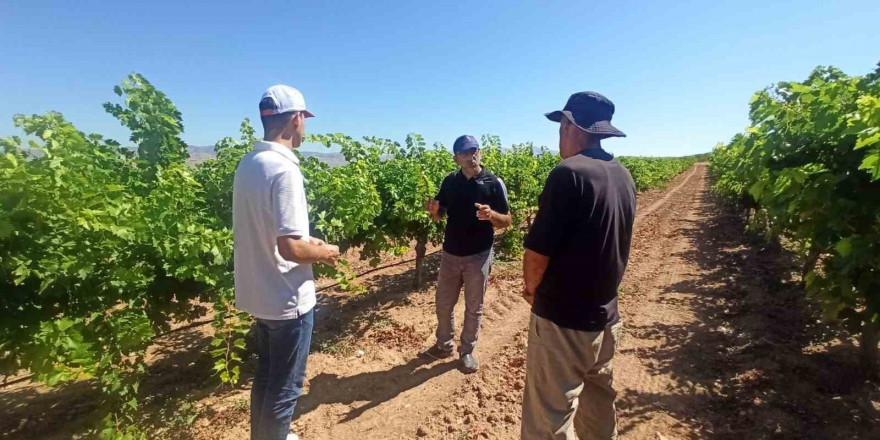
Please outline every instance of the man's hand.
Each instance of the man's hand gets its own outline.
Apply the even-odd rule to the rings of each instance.
[[[321,263],[326,264],[330,266],[335,266],[336,260],[340,254],[338,246],[334,245],[330,245],[318,238],[314,237],[310,237],[310,243],[321,248],[321,251],[324,256],[318,261]]]
[[[478,219],[484,221],[491,221],[494,213],[489,205],[480,204],[475,202],[474,206],[478,209],[476,214]]]
[[[434,199],[429,199],[425,201],[424,206],[425,210],[429,213],[434,220],[439,220],[440,216],[440,205],[438,200]]]
[[[506,228],[511,225],[512,218],[510,214],[500,214],[499,212],[492,210],[490,206],[485,204],[475,203],[474,205],[477,209],[476,215],[479,220],[491,222],[493,228],[500,229]]]
[[[335,267],[336,261],[340,254],[338,246],[334,245],[327,244],[321,241],[320,247],[323,254],[319,262],[326,264],[332,267]]]
[[[522,296],[528,304],[533,305],[534,299],[535,297],[534,292],[529,292],[529,290],[528,289],[524,287],[522,294]]]

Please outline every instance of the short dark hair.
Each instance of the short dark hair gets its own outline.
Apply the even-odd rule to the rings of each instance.
[[[601,141],[612,136],[607,134],[602,134],[592,133],[582,129],[582,128],[567,118],[568,117],[563,116],[560,121],[561,124],[566,124],[574,126],[577,130],[585,134],[584,141],[589,145],[592,140],[596,140]]]
[[[278,134],[290,121],[295,115],[296,115],[296,111],[272,115],[260,116],[264,131],[264,138],[271,138]],[[259,107],[261,111],[274,109],[275,107],[274,103],[271,98],[266,98],[261,101]]]

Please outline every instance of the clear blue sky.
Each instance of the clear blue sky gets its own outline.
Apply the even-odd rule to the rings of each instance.
[[[556,149],[557,127],[541,114],[562,107],[571,92],[594,89],[611,98],[618,108],[613,122],[630,136],[605,142],[606,148],[622,155],[681,155],[708,151],[717,141],[725,141],[747,125],[748,100],[753,92],[777,81],[804,79],[815,65],[836,65],[851,74],[867,74],[880,60],[880,1],[871,1],[603,2],[398,2],[286,1],[273,4],[181,1],[109,2],[33,1],[2,1],[0,11],[0,136],[20,133],[12,127],[12,114],[59,110],[82,131],[98,132],[127,143],[128,134],[100,105],[116,98],[111,88],[130,72],[140,72],[170,97],[183,113],[187,143],[206,146],[226,135],[235,135],[242,117],[257,121],[258,97],[267,86],[283,82],[303,90],[310,109],[318,116],[306,125],[309,133],[340,132],[355,136],[374,135],[400,140],[409,132],[422,132],[429,142],[440,141],[449,146],[458,134],[499,134],[505,144],[530,141]]]

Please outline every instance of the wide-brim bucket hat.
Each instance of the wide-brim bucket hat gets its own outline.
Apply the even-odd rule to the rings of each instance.
[[[588,92],[579,92],[571,95],[563,109],[544,114],[548,119],[555,122],[560,122],[563,115],[579,128],[586,132],[606,137],[626,137],[624,133],[610,123],[615,110],[614,104],[606,97],[596,92],[586,91]]]

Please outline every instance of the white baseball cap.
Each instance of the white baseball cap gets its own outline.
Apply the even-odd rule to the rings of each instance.
[[[307,110],[303,95],[300,91],[292,87],[285,85],[276,85],[267,89],[262,95],[260,103],[260,116],[270,116],[289,112],[298,111],[303,113],[305,117],[315,117],[312,113]],[[267,102],[271,99],[271,103]]]

